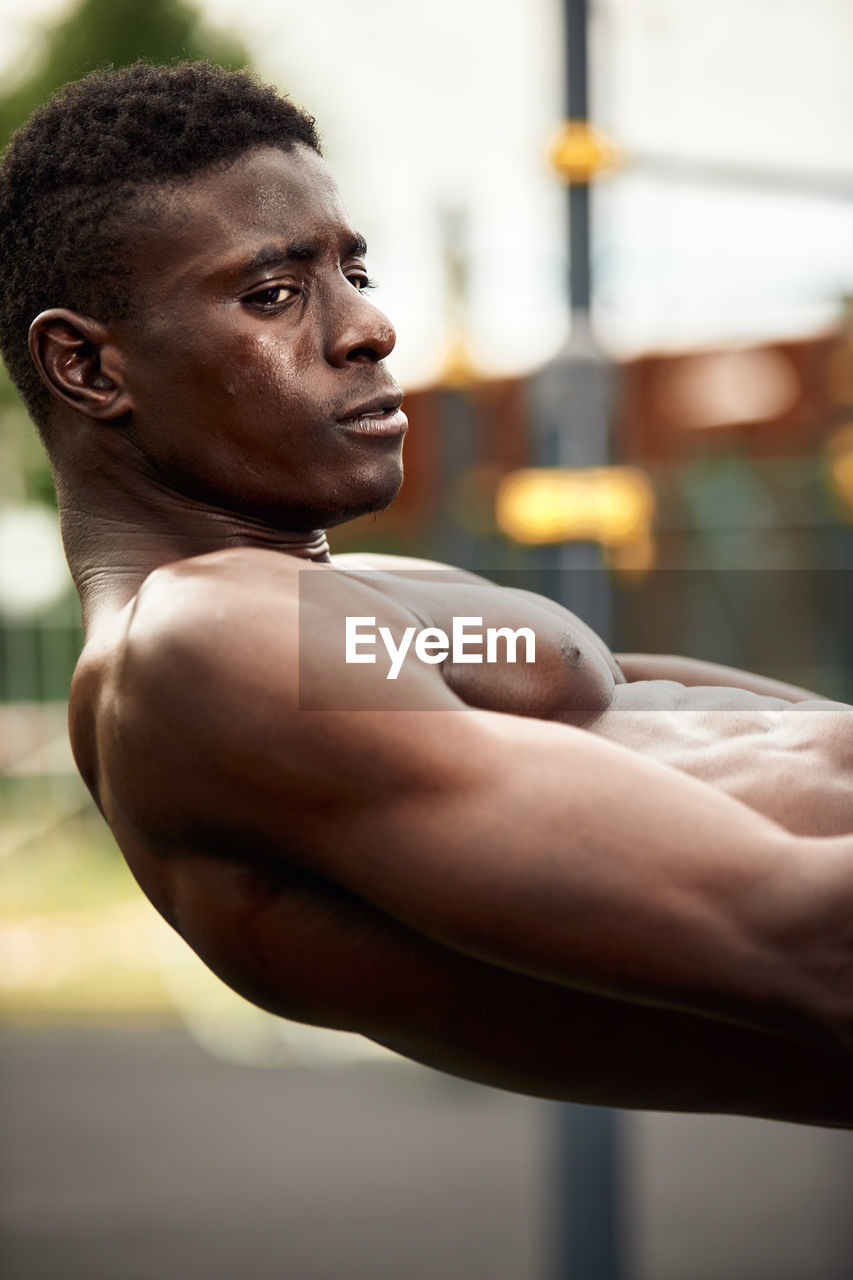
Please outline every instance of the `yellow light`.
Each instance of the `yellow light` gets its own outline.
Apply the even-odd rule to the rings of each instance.
[[[448,338],[442,356],[441,366],[437,381],[440,386],[453,389],[464,389],[477,382],[479,374],[478,366],[467,334],[461,329],[455,329]]]
[[[599,174],[612,169],[622,162],[622,154],[612,141],[585,121],[566,121],[549,149],[549,159],[552,167],[570,183],[586,183]]]
[[[496,499],[496,519],[501,530],[516,541],[532,545],[570,541],[592,541],[610,547],[628,544],[648,537],[655,506],[653,489],[645,473],[633,467],[602,467],[578,470],[559,468],[543,469],[531,468],[514,472],[505,477],[499,486]]]
[[[828,456],[828,469],[827,476],[830,489],[839,501],[843,518],[849,521],[853,519],[853,423],[847,423],[838,428],[826,441],[826,449]]]

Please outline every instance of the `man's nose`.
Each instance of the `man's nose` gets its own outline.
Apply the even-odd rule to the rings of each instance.
[[[345,285],[346,292],[339,293],[333,304],[333,317],[327,328],[326,343],[326,357],[329,363],[338,366],[356,362],[376,363],[388,356],[395,346],[396,334],[393,326],[387,317],[347,281]]]

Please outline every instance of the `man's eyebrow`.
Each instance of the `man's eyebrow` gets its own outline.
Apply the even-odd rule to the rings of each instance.
[[[318,257],[323,249],[317,241],[301,241],[285,245],[271,244],[263,247],[249,260],[240,266],[241,275],[297,261],[312,261]],[[367,251],[367,242],[361,234],[356,233],[346,245],[341,256],[345,258],[354,257],[363,257]]]

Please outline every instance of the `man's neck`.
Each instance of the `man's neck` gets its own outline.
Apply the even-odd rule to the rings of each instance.
[[[139,492],[124,487],[115,501],[99,486],[60,490],[60,519],[67,558],[81,601],[84,625],[87,635],[132,600],[149,574],[159,567],[184,559],[236,547],[256,547],[280,552],[316,562],[330,561],[329,547],[324,529],[293,533],[252,517],[210,506],[151,487]]]

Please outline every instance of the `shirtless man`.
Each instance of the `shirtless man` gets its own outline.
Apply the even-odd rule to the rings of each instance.
[[[13,143],[0,172],[2,351],[52,457],[68,559],[81,597],[87,641],[71,690],[70,727],[77,762],[145,894],[212,969],[251,1001],[287,1017],[358,1031],[413,1058],[471,1078],[547,1096],[626,1106],[735,1112],[838,1125],[853,1125],[853,836],[851,711],[777,684],[684,660],[615,659],[582,622],[548,600],[418,562],[331,556],[323,529],[388,504],[401,484],[402,396],[383,363],[395,344],[391,324],[368,300],[363,240],[351,226],[307,115],[249,78],[198,65],[156,70],[142,66],[87,78],[36,114]],[[535,660],[510,662],[504,633],[492,665],[441,655],[440,635],[472,616],[487,627],[535,634]],[[382,657],[365,628],[421,643],[389,681],[386,663],[344,659],[347,618],[359,632],[358,653]]]

